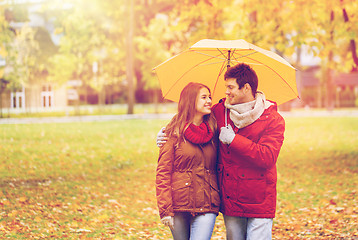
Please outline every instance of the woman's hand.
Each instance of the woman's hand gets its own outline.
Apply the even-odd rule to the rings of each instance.
[[[157,136],[156,143],[158,147],[162,147],[167,141],[168,139],[166,134],[165,133],[165,127],[164,127],[158,132]]]
[[[172,229],[174,229],[174,218],[171,216],[166,216],[162,218],[161,221],[164,225],[168,226]]]

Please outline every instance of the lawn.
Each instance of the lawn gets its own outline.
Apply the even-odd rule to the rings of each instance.
[[[158,151],[154,141],[157,133],[169,120],[126,120],[110,122],[4,125],[0,125],[0,238],[41,239],[52,237],[56,239],[170,239],[170,232],[160,224],[156,205],[154,180]],[[358,164],[358,119],[346,117],[314,118],[303,118],[287,117],[286,123],[285,141],[278,162],[278,196],[277,215],[274,221],[273,239],[350,239],[358,238],[357,200]],[[225,232],[222,216],[219,215],[212,239],[225,239]]]

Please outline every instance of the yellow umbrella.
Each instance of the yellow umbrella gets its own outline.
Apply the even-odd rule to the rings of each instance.
[[[224,74],[228,66],[232,66],[238,63],[245,63],[250,65],[255,71],[258,77],[259,82],[258,89],[265,93],[267,99],[275,101],[278,105],[298,97],[295,75],[295,68],[290,65],[287,61],[275,53],[260,48],[243,40],[220,40],[204,39],[196,43],[188,49],[158,65],[154,70],[159,80],[163,96],[166,99],[178,102],[181,90],[190,82],[199,82],[208,86],[211,90],[213,103],[217,103],[219,99],[225,97],[225,87]]]

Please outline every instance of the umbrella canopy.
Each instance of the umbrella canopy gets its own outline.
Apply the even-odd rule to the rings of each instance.
[[[158,65],[154,70],[159,80],[163,96],[167,99],[178,102],[182,89],[190,82],[199,82],[208,86],[211,90],[213,103],[217,103],[219,99],[225,97],[225,86],[224,75],[228,66],[233,66],[239,63],[245,63],[250,65],[255,71],[258,77],[259,84],[257,89],[265,93],[267,99],[274,101],[278,104],[281,104],[297,97],[298,95],[295,77],[295,68],[291,66],[288,62],[278,55],[270,51],[265,50],[243,40],[217,40],[205,39],[196,43],[188,49]]]

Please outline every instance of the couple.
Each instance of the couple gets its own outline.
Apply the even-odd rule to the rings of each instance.
[[[257,91],[258,81],[256,73],[249,65],[241,63],[228,69],[225,74],[226,98],[221,100],[212,107],[210,89],[203,84],[195,83],[189,83],[181,92],[178,108],[178,112],[167,126],[164,133],[158,134],[157,142],[161,146],[159,155],[156,179],[156,189],[158,205],[161,221],[170,228],[174,239],[210,239],[212,234],[217,214],[220,210],[224,217],[227,239],[271,239],[272,225],[276,207],[276,188],[277,176],[276,163],[284,138],[285,125],[284,120],[277,111],[277,105],[273,102],[266,100],[264,94]]]

